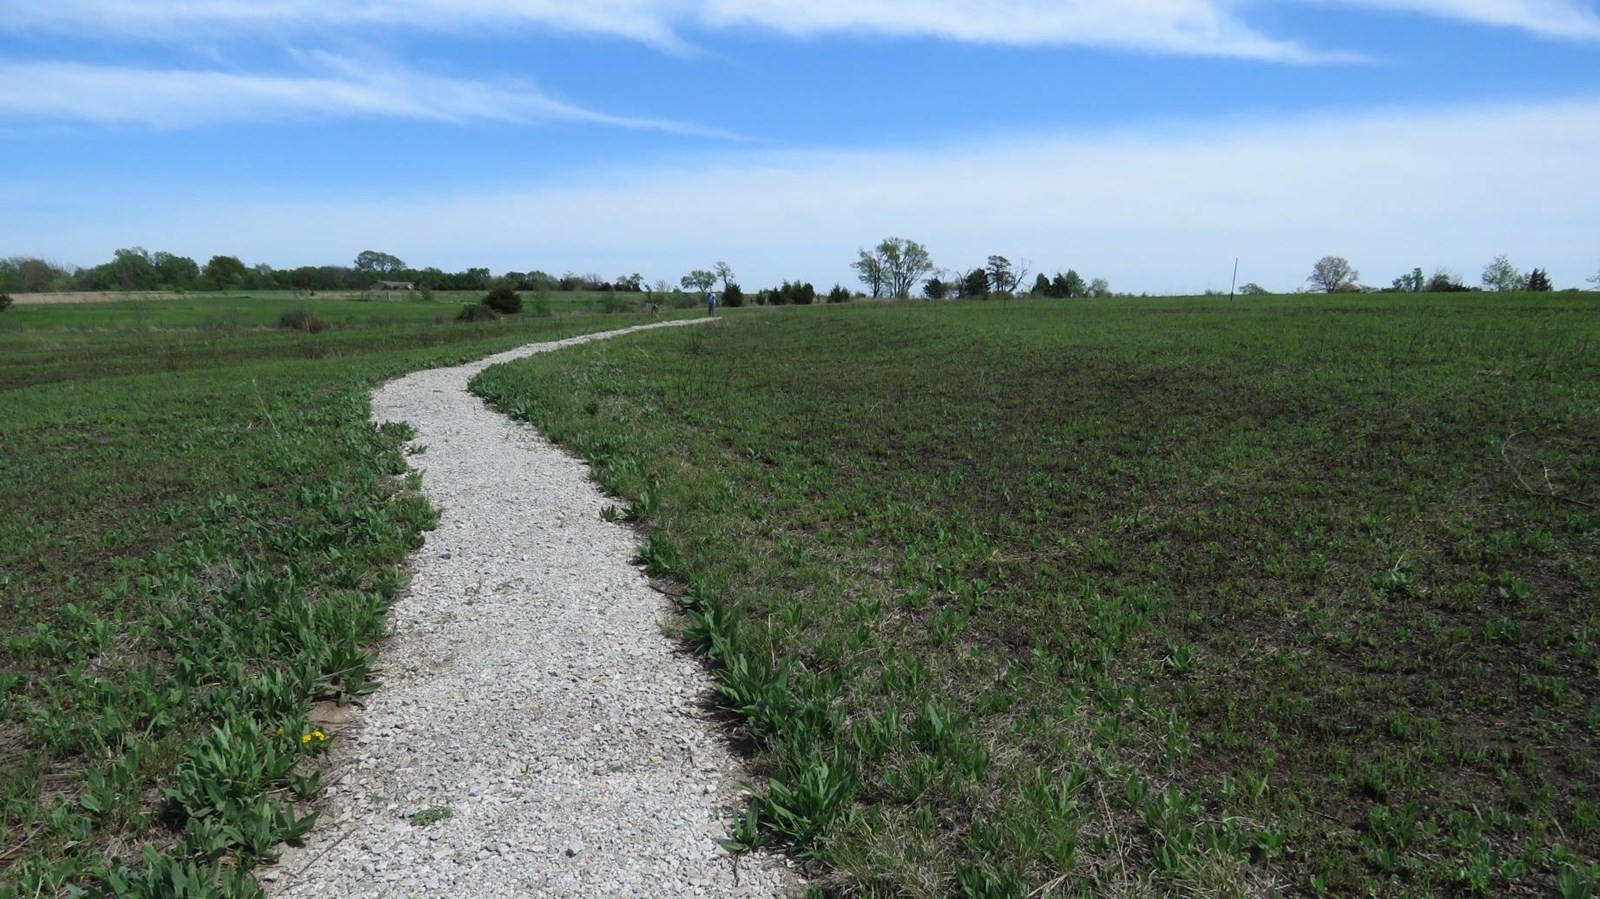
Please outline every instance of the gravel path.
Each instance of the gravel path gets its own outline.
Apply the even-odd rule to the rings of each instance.
[[[339,733],[324,816],[310,841],[263,875],[274,897],[369,896],[780,896],[796,894],[798,880],[781,859],[769,856],[730,857],[718,844],[726,836],[742,771],[700,706],[710,684],[698,661],[679,653],[659,628],[669,606],[632,564],[637,542],[629,529],[600,520],[605,499],[588,479],[586,465],[546,442],[536,431],[492,412],[465,390],[470,378],[491,364],[628,331],[617,331],[521,348],[465,366],[417,372],[373,392],[373,419],[409,421],[424,452],[410,457],[442,519],[412,560],[415,579],[391,612],[393,636],[381,656],[386,683]]]

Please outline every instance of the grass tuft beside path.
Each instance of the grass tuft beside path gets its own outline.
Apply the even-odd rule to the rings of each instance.
[[[647,529],[646,561],[681,588],[685,637],[713,662],[720,704],[739,720],[766,776],[736,836],[744,845],[780,844],[815,862],[829,888],[867,896],[1188,894],[1591,895],[1600,867],[1600,325],[1592,297],[1523,296],[1029,302],[803,309],[597,344],[488,370],[474,389],[594,461],[596,476]]]

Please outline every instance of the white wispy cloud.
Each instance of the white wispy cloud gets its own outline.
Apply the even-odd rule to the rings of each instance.
[[[129,3],[124,0],[54,0],[10,9],[0,28],[123,34],[165,39],[192,32],[270,34],[317,26],[386,25],[438,31],[457,31],[490,27],[521,27],[620,37],[670,49],[684,48],[683,29],[753,28],[800,36],[846,33],[934,37],[956,41],[1019,45],[1100,45],[1179,54],[1238,57],[1301,63],[1341,57],[1262,35],[1231,13],[1232,0],[815,0],[395,0],[253,0],[170,0],[160,3]]]
[[[136,124],[175,128],[229,121],[253,121],[315,117],[387,117],[453,122],[494,121],[523,123],[561,120],[731,138],[726,132],[663,120],[610,115],[560,101],[527,84],[496,84],[424,74],[396,66],[368,64],[323,53],[301,54],[310,71],[283,76],[196,69],[158,69],[97,65],[65,61],[0,61],[0,115]]]
[[[1419,14],[1439,18],[1521,30],[1545,38],[1582,41],[1600,40],[1600,12],[1592,0],[1311,0],[1323,4],[1367,7],[1384,11]]]
[[[683,29],[758,28],[800,37],[844,33],[936,37],[955,41],[1021,45],[1099,45],[1187,55],[1222,56],[1300,63],[1350,58],[1334,49],[1323,50],[1264,34],[1249,23],[1248,0],[584,0],[166,0],[160,3],[119,0],[54,0],[8,4],[0,29],[129,34],[152,38],[185,39],[197,31],[228,35],[291,33],[304,28],[379,25],[456,33],[491,27],[517,27],[620,37],[668,48],[684,46]],[[1591,0],[1301,0],[1329,5],[1359,6],[1519,29],[1545,37],[1600,40],[1600,19]]]
[[[96,214],[29,215],[26,233],[0,221],[0,244],[92,265],[120,246],[139,244],[203,257],[220,252],[281,266],[350,259],[360,249],[376,246],[422,265],[643,273],[673,279],[692,268],[726,258],[751,287],[793,278],[852,283],[847,266],[857,248],[892,234],[922,241],[944,267],[971,267],[997,251],[1054,272],[1071,266],[1123,289],[1178,292],[1227,287],[1234,257],[1242,257],[1240,278],[1285,291],[1302,285],[1313,261],[1325,254],[1345,255],[1377,285],[1415,267],[1449,266],[1471,277],[1497,253],[1551,270],[1559,287],[1579,284],[1600,262],[1591,236],[1600,232],[1600,184],[1591,175],[1600,154],[1600,97],[1579,101],[1437,110],[1410,109],[1216,125],[1172,126],[1093,136],[1025,135],[986,145],[896,152],[799,154],[740,151],[691,167],[593,173],[583,182],[544,186],[501,184],[465,191],[374,201],[366,197],[295,196],[272,202],[183,201],[155,192],[108,204],[101,190],[86,199]]]

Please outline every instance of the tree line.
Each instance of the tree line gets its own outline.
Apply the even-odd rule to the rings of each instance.
[[[188,256],[136,247],[116,250],[111,261],[87,268],[60,265],[35,257],[16,256],[0,260],[0,294],[81,291],[235,290],[355,291],[371,289],[377,281],[405,281],[422,290],[483,291],[502,286],[515,291],[583,291],[645,294],[648,299],[684,291],[702,294],[721,288],[723,305],[843,302],[857,296],[906,299],[916,292],[931,299],[1021,294],[1030,274],[1035,276],[1025,293],[1052,298],[1110,296],[1110,286],[1104,278],[1086,279],[1073,268],[1053,275],[1032,272],[1030,263],[996,254],[970,269],[947,270],[936,266],[927,247],[913,240],[888,236],[870,249],[862,247],[851,264],[865,290],[857,295],[839,285],[822,294],[808,281],[796,280],[753,292],[744,291],[727,262],[688,272],[674,285],[663,279],[648,283],[638,272],[607,278],[596,273],[554,275],[538,270],[494,274],[486,266],[451,272],[434,267],[414,268],[392,254],[365,249],[348,265],[305,266],[280,270],[264,263],[249,265],[233,255],[214,255],[202,265]],[[1387,288],[1361,285],[1359,272],[1345,257],[1329,255],[1317,260],[1306,284],[1321,292],[1369,292],[1546,291],[1554,289],[1547,269],[1536,268],[1524,273],[1502,254],[1483,267],[1481,286],[1465,284],[1457,274],[1442,266],[1426,277],[1420,267],[1397,276]],[[1270,292],[1252,281],[1238,289],[1243,295]],[[1587,282],[1600,289],[1599,271]]]
[[[851,265],[871,297],[909,298],[919,282],[923,296],[929,299],[1003,295],[1020,293],[1031,271],[1031,264],[1024,260],[1014,262],[1005,255],[990,255],[982,266],[952,271],[937,267],[926,247],[916,241],[889,236],[870,249],[858,249],[858,257]],[[1100,278],[1086,281],[1076,270],[1068,269],[1051,277],[1039,272],[1027,293],[1054,298],[1105,296],[1111,293],[1107,280]]]
[[[64,292],[68,291],[253,290],[342,291],[370,289],[377,281],[409,281],[420,289],[452,291],[479,291],[502,285],[518,290],[649,292],[642,276],[636,272],[609,278],[596,274],[565,273],[559,276],[536,270],[525,272],[512,271],[496,276],[486,266],[451,272],[436,267],[414,268],[392,254],[369,250],[360,252],[350,265],[304,266],[279,270],[266,263],[249,265],[233,255],[213,255],[203,266],[193,258],[163,251],[150,252],[141,246],[116,250],[111,261],[87,268],[60,265],[35,257],[20,256],[0,259],[0,293]]]
[[[1505,254],[1499,254],[1485,266],[1480,277],[1481,286],[1468,286],[1455,272],[1443,267],[1435,269],[1431,276],[1425,277],[1420,266],[1395,278],[1389,287],[1376,288],[1360,284],[1360,273],[1345,257],[1331,255],[1322,257],[1314,265],[1306,281],[1314,290],[1329,293],[1356,292],[1400,292],[1404,293],[1493,291],[1498,292],[1548,292],[1554,289],[1548,270],[1535,267],[1524,274]],[[1265,289],[1251,282],[1243,287],[1241,293],[1267,293]],[[1586,281],[1600,288],[1600,271]]]

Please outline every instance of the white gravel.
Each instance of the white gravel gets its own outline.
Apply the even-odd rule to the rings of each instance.
[[[324,817],[305,845],[262,874],[273,896],[584,896],[785,896],[797,893],[799,880],[780,857],[757,855],[734,859],[722,849],[744,772],[700,707],[711,685],[697,660],[680,653],[660,631],[669,606],[631,562],[638,552],[634,532],[599,518],[606,499],[588,479],[587,466],[546,442],[536,431],[492,412],[465,390],[470,378],[491,364],[628,331],[617,331],[521,348],[465,366],[419,372],[386,384],[372,395],[374,420],[408,421],[417,433],[412,464],[423,472],[423,488],[443,517],[413,560],[414,581],[391,612],[393,637],[380,656],[386,684],[337,732]],[[413,814],[447,808],[452,816],[424,827],[411,824]]]

